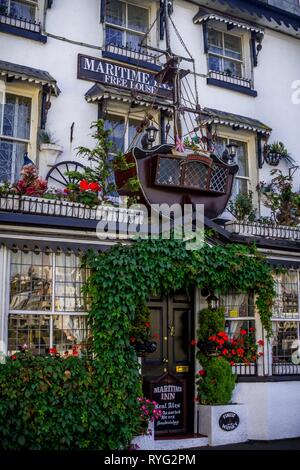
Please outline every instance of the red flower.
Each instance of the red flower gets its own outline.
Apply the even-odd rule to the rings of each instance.
[[[244,349],[242,348],[238,348],[237,351],[236,350],[238,356],[241,357],[244,355]]]
[[[146,328],[150,328],[151,325],[150,322],[145,322],[145,324]]]
[[[206,374],[205,370],[203,369],[198,371],[198,375],[203,376],[207,375]]]
[[[191,345],[194,346],[197,344],[197,340],[193,339],[192,341],[191,339]]]
[[[233,349],[232,348],[231,353],[232,355],[236,355],[236,351]]]
[[[93,182],[89,184],[89,189],[96,192],[100,191],[101,187],[98,182]]]
[[[198,402],[198,398],[196,397],[195,396],[193,400],[196,404]]]
[[[57,352],[57,350],[55,346],[54,348],[50,348],[49,351],[50,354],[56,354]]]
[[[213,336],[215,335],[211,336],[208,338],[210,341],[217,341],[217,336]]]
[[[18,356],[15,355],[11,356],[12,361],[13,360],[16,360],[18,358],[16,357]]]
[[[240,334],[243,335],[247,335],[247,331],[243,329],[241,331],[240,329]]]
[[[88,190],[89,188],[89,182],[88,184],[87,180],[81,180],[79,184],[80,190],[83,191]]]
[[[222,352],[222,355],[227,355],[228,353],[228,351],[225,347]]]
[[[259,346],[264,346],[264,341],[263,340],[259,340],[258,343]]]
[[[72,352],[73,357],[74,356],[78,356],[79,353],[78,352],[75,348]]]
[[[70,193],[70,189],[66,188],[65,187],[64,192],[65,194],[69,194]]]
[[[259,357],[263,356],[265,354],[262,352],[260,352],[258,353]]]
[[[136,338],[133,336],[130,337],[130,342],[132,343],[136,342]]]
[[[233,366],[235,365],[235,362],[234,361],[230,361],[230,365]]]
[[[255,330],[255,328],[254,327],[250,327],[249,330],[250,332],[254,332]]]
[[[216,342],[220,345],[222,345],[226,342],[222,339],[217,339]]]
[[[158,333],[154,333],[153,336],[153,338],[158,339],[159,339],[159,334]]]

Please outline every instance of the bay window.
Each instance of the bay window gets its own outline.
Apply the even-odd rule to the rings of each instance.
[[[300,350],[300,320],[299,297],[299,270],[289,270],[289,271],[276,275],[276,296],[273,309],[273,332],[274,336],[272,342],[273,374],[275,375],[300,373],[300,362],[299,358]]]
[[[105,31],[105,43],[137,50],[141,48],[139,45],[149,27],[149,9],[133,3],[117,0],[106,0]]]
[[[13,182],[19,178],[21,168],[23,164],[23,159],[24,153],[28,151],[28,146],[30,142],[31,132],[31,114],[32,102],[31,98],[14,94],[7,93],[3,95],[2,102],[0,106],[0,182],[8,181]]]
[[[87,350],[90,334],[87,323],[86,306],[82,290],[87,274],[85,270],[81,268],[81,259],[73,254],[30,252],[18,251],[11,252],[10,285],[10,298],[8,316],[8,354],[12,354],[19,350],[28,350],[35,354],[47,354],[50,349],[55,347],[60,354],[65,354],[76,347],[79,353]]]

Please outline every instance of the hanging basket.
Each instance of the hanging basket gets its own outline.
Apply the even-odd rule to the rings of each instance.
[[[267,152],[264,153],[264,158],[266,162],[267,163],[271,166],[278,166],[279,163],[282,157],[283,156],[279,153]]]

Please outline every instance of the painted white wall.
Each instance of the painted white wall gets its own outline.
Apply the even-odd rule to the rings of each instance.
[[[52,105],[48,115],[47,129],[54,133],[57,141],[64,149],[59,159],[63,160],[76,158],[76,146],[92,144],[89,127],[91,122],[97,118],[97,105],[85,101],[84,94],[94,83],[77,79],[77,54],[81,53],[101,58],[100,48],[103,40],[103,29],[100,20],[100,0],[65,0],[61,2],[54,1],[52,8],[47,10],[45,28],[47,33],[76,42],[76,44],[48,36],[48,42],[44,44],[0,32],[0,59],[46,70],[57,80],[61,93],[58,98],[52,98]],[[202,26],[193,24],[193,19],[199,7],[182,0],[174,0],[173,19],[181,34],[191,55],[195,58],[197,74],[204,75],[197,78],[198,88],[201,105],[256,118],[274,128],[271,140],[282,140],[295,159],[300,165],[299,136],[300,104],[292,104],[292,83],[296,80],[300,80],[300,44],[299,39],[267,29],[260,54],[258,67],[254,68],[254,84],[259,96],[255,98],[235,92],[207,85],[205,76],[207,72],[206,56],[203,51],[203,41]],[[171,26],[171,40],[174,51],[184,56],[187,55]],[[265,164],[259,175],[259,179],[268,181],[271,167]],[[70,144],[70,127],[74,121],[74,141]],[[295,176],[295,188],[299,189],[300,179],[300,170]],[[190,68],[191,64],[183,61],[183,68]],[[255,164],[256,155],[250,154],[251,161]],[[281,168],[287,170],[285,166],[281,163]]]
[[[247,407],[248,438],[255,440],[270,440],[299,437],[300,435],[300,402],[299,398],[300,390],[300,382],[296,381],[285,381],[281,382],[261,382],[241,383],[237,384],[232,401],[238,403],[245,403]]]

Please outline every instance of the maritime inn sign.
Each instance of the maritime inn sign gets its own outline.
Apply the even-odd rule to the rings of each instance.
[[[156,95],[165,98],[172,99],[172,89],[169,85],[156,83],[155,74],[138,68],[88,56],[80,54],[78,56],[78,78],[90,81],[99,82],[108,85],[129,90],[133,90],[150,95]]]

